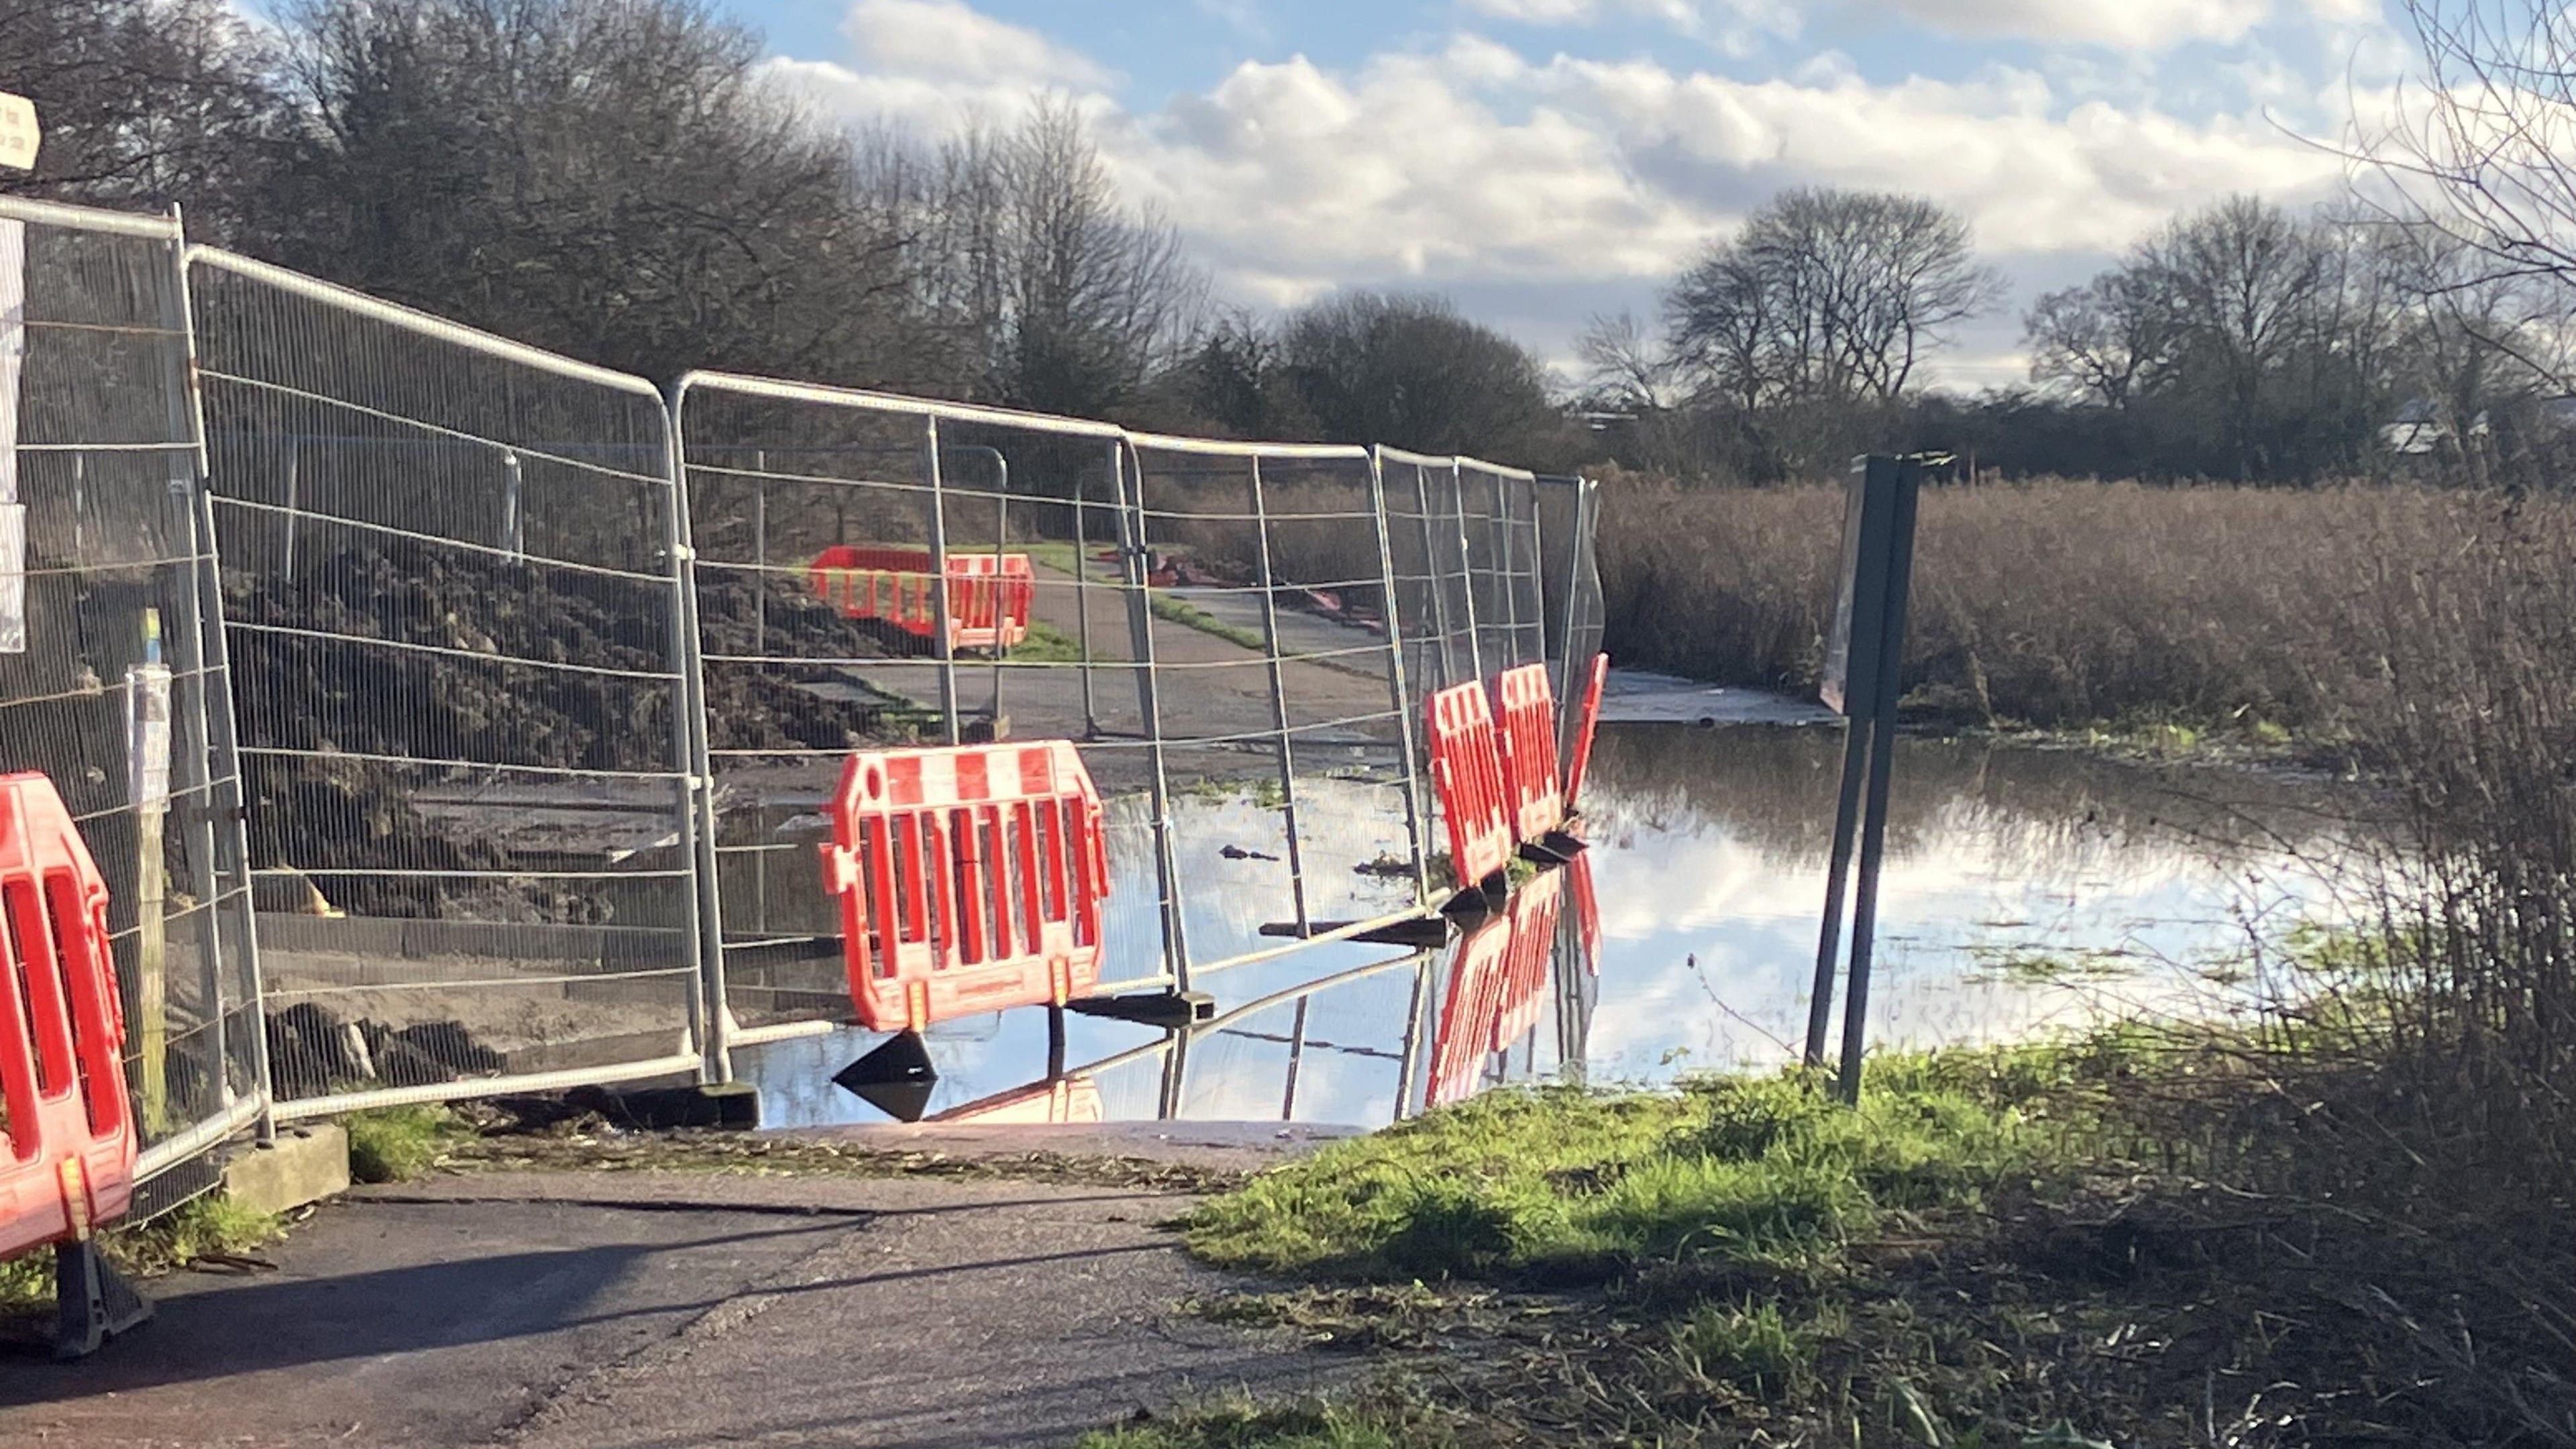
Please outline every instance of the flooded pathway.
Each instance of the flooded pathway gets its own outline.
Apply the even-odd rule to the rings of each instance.
[[[2241,768],[2147,767],[2077,751],[1982,740],[1901,740],[1880,919],[1872,1040],[1890,1047],[2000,1041],[2138,1011],[2216,1013],[2245,1002],[2250,945],[2348,912],[2335,880],[2349,853],[2368,844],[2367,797],[2348,786]],[[1771,1066],[1789,1058],[1805,1026],[1840,754],[1840,727],[1809,703],[1753,692],[1626,676],[1615,679],[1585,799],[1595,911],[1559,934],[1543,986],[1526,992],[1475,1080],[1659,1084],[1691,1070]],[[1472,992],[1459,978],[1464,945],[1426,954],[1346,943],[1303,950],[1194,981],[1217,998],[1221,1019],[1186,1036],[1072,1015],[1052,1037],[1047,1012],[1020,1011],[944,1024],[928,1033],[939,1082],[925,1111],[950,1122],[1254,1121],[1380,1126],[1442,1098],[1435,1059],[1453,1056]],[[774,1126],[838,1125],[888,1120],[829,1079],[882,1037],[852,1028],[746,1051],[741,1065]],[[1192,941],[1248,950],[1262,924],[1242,914],[1259,862],[1229,860],[1221,842],[1253,834],[1268,803],[1241,796],[1181,801],[1178,832],[1207,868],[1189,892]],[[1356,856],[1401,844],[1401,821],[1360,809],[1340,813]],[[1381,910],[1400,882],[1347,882],[1349,911]],[[1112,899],[1152,902],[1140,865]]]

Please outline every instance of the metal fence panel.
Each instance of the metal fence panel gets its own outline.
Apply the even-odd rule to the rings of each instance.
[[[1148,745],[1153,702],[1130,513],[1124,435],[1115,427],[750,378],[694,374],[673,395],[687,506],[710,791],[701,831],[714,900],[717,1025],[723,1049],[803,1032],[850,1017],[835,903],[824,891],[816,851],[827,829],[819,811],[853,748],[1020,737],[1076,740],[1105,797],[1113,893],[1104,923],[1104,980],[1129,989],[1168,984],[1161,903],[1169,894],[1158,844],[1161,794]],[[893,574],[942,578],[950,561],[1024,555],[1032,572],[1029,630],[1018,642],[968,646],[949,633],[947,589],[915,590],[937,617],[894,606]],[[833,558],[866,558],[871,567],[834,568]]]
[[[272,1085],[283,1115],[697,1070],[699,981],[685,678],[667,414],[656,388],[239,257],[197,247],[190,264],[215,532],[220,546],[266,990]]]
[[[1478,656],[1484,677],[1547,659],[1541,560],[1543,554],[1537,480],[1528,472],[1462,458],[1457,460],[1459,516],[1473,601]]]
[[[212,1183],[205,1151],[264,1111],[256,960],[250,937],[250,893],[232,813],[239,803],[221,639],[210,623],[213,557],[198,486],[200,451],[189,393],[187,308],[177,220],[95,212],[0,199],[0,771],[42,770],[62,793],[112,890],[110,926],[129,1027],[126,1066],[143,1142],[137,1216],[149,1216]]]
[[[1422,849],[1400,636],[1389,610],[1378,475],[1365,448],[1231,443],[1133,435],[1140,541],[1154,567],[1147,604],[1159,704],[1152,743],[1173,809],[1167,836],[1183,904],[1184,962],[1199,973],[1267,958],[1281,949],[1270,942],[1353,932],[1419,911]]]
[[[1537,480],[1547,658],[1561,715],[1561,747],[1571,749],[1582,667],[1600,650],[1606,620],[1595,546],[1601,505],[1599,481],[1580,477],[1542,477]]]

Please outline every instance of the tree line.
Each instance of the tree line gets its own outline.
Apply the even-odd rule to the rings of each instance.
[[[0,180],[0,189],[124,207],[184,206],[194,235],[389,299],[605,365],[664,379],[693,368],[731,369],[1191,431],[1372,441],[1570,466],[1581,443],[1528,351],[1430,296],[1344,294],[1274,320],[1222,308],[1170,220],[1121,196],[1073,104],[1041,96],[1018,119],[973,121],[935,142],[886,127],[847,127],[819,113],[764,72],[762,37],[697,0],[303,0],[260,28],[219,0],[11,0],[0,8],[0,82],[33,96],[48,129],[35,173]]]
[[[1041,97],[1017,120],[973,122],[941,140],[834,123],[766,72],[762,37],[697,0],[297,0],[272,27],[251,25],[222,0],[10,0],[0,6],[0,77],[36,99],[49,130],[37,171],[0,187],[122,206],[183,203],[196,235],[438,314],[648,377],[718,367],[1216,434],[1386,442],[1560,469],[1603,460],[1690,477],[1752,482],[1828,474],[1863,449],[1942,450],[1998,472],[2291,481],[2402,471],[2519,484],[2558,472],[2569,300],[2576,297],[2576,185],[2546,144],[2565,106],[2515,79],[2562,40],[2536,0],[2529,34],[2458,24],[2433,0],[2410,6],[2435,86],[2407,128],[2355,136],[2355,161],[2407,182],[2309,216],[2244,196],[2175,219],[2085,285],[2037,298],[2022,318],[2029,382],[1972,396],[1926,386],[1927,363],[2007,296],[1962,216],[1923,197],[1832,189],[1785,190],[1702,251],[1665,291],[1660,318],[1597,318],[1580,341],[1582,377],[1562,383],[1526,349],[1431,294],[1345,293],[1274,318],[1222,305],[1169,218],[1121,196],[1072,103]]]
[[[1965,220],[1917,197],[1795,190],[1756,212],[1737,237],[1714,247],[1668,291],[1660,336],[1630,317],[1597,319],[1584,339],[1588,408],[1612,450],[1638,466],[1758,482],[1825,473],[1854,452],[1892,446],[1949,453],[2002,473],[2291,482],[2415,472],[2479,483],[2539,479],[2556,469],[2567,439],[2558,408],[2566,374],[2550,279],[2499,275],[2458,239],[2346,204],[2305,216],[2252,196],[2233,196],[2171,221],[2084,285],[2039,296],[2021,317],[2031,383],[1967,397],[1913,386],[1926,355],[1949,342],[1957,324],[1999,305],[1999,279],[1976,260]]]

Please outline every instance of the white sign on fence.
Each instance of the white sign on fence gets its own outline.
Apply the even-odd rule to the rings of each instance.
[[[33,168],[41,140],[41,128],[33,102],[22,96],[0,92],[0,167],[18,170],[29,170]]]
[[[167,810],[170,798],[171,742],[171,671],[160,663],[132,665],[127,674],[127,727],[129,743],[129,801],[140,810]]]

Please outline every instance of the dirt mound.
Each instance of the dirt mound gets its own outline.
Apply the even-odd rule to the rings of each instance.
[[[330,878],[332,903],[366,915],[487,914],[489,886],[467,897],[437,873],[507,871],[514,858],[493,842],[450,834],[412,808],[413,790],[479,773],[452,761],[508,763],[539,779],[554,771],[674,772],[679,695],[668,588],[660,582],[391,539],[318,559],[296,580],[227,576],[226,609],[255,868],[388,872]],[[883,710],[808,688],[839,676],[835,666],[716,663],[706,673],[712,749],[846,749],[867,739]],[[707,654],[846,659],[883,658],[887,649],[861,624],[832,611],[791,576],[767,577],[764,608],[751,578],[719,580],[700,591],[701,626]],[[510,891],[527,899],[504,918],[599,921],[607,908],[588,893],[525,885]]]

